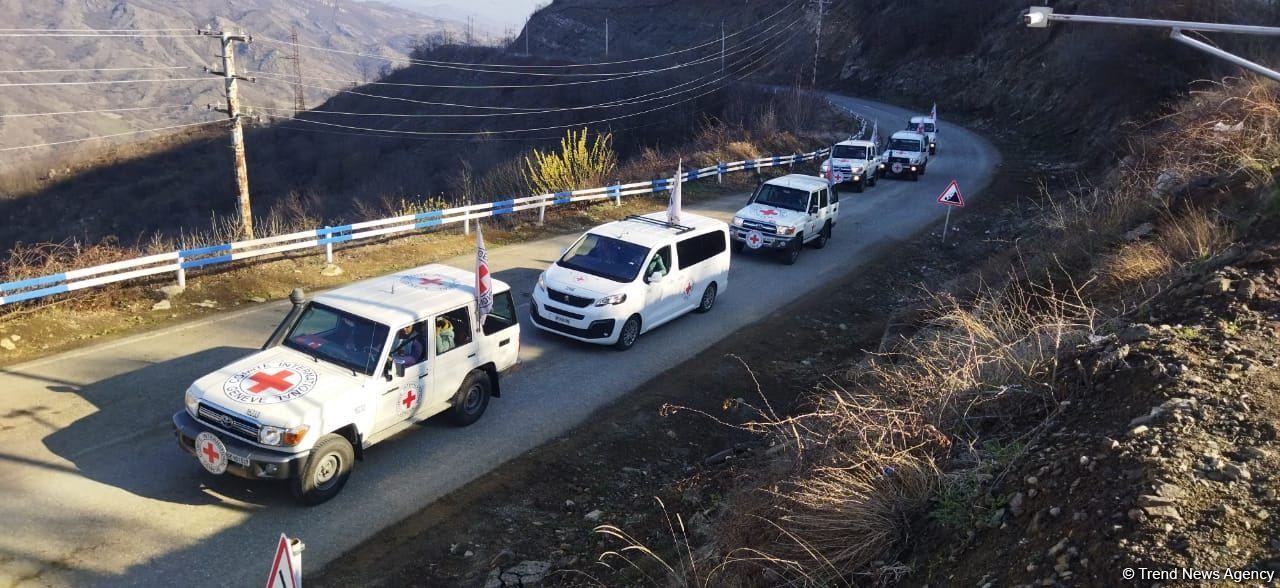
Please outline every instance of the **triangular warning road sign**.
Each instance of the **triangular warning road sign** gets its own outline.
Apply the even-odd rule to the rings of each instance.
[[[278,545],[267,584],[267,588],[299,588],[296,573],[296,563],[287,538],[282,532]]]
[[[965,207],[964,199],[959,189],[957,182],[953,180],[946,189],[939,197],[937,202],[944,205],[958,207]]]

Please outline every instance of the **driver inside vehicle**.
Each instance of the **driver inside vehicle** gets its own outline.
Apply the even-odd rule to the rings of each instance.
[[[647,272],[647,276],[650,278],[664,277],[667,273],[667,268],[665,262],[661,254],[656,254],[650,262]]]
[[[394,363],[407,366],[415,365],[425,360],[426,351],[422,339],[418,325],[409,325],[398,331],[392,348],[391,357]]]

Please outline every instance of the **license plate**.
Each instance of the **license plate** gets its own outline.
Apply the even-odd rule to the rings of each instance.
[[[571,324],[571,321],[567,318],[557,316],[553,316],[552,319],[560,324],[569,325]]]
[[[242,466],[247,467],[250,465],[250,461],[248,457],[245,457],[237,455],[228,451],[226,455],[227,459],[232,462],[236,463]]]

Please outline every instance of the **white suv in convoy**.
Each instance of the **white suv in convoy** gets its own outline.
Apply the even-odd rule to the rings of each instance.
[[[639,336],[690,311],[707,313],[727,286],[730,264],[728,226],[722,221],[683,212],[680,224],[669,223],[665,212],[631,217],[590,229],[565,251],[561,257],[541,274],[535,288],[530,313],[533,324],[541,329],[584,342],[609,345],[625,351],[634,345]]]
[[[923,134],[913,131],[899,131],[892,135],[885,151],[884,161],[880,165],[880,171],[884,176],[905,177],[917,182],[920,175],[924,175],[929,161],[927,139]]]
[[[732,239],[735,252],[766,249],[783,251],[786,265],[795,264],[804,245],[809,244],[819,249],[824,247],[830,238],[839,213],[839,194],[825,179],[799,174],[791,174],[767,181],[758,187],[746,207],[737,212],[733,220]]]
[[[821,165],[821,174],[824,178],[830,175],[835,183],[851,183],[855,192],[861,192],[867,187],[873,187],[877,183],[881,160],[877,147],[874,143],[864,140],[849,140],[834,145],[831,156]]]
[[[930,155],[936,155],[937,151],[937,140],[938,128],[936,119],[931,118],[927,116],[917,116],[910,119],[906,130],[911,131],[918,132],[922,124],[923,126],[924,134],[926,138]]]
[[[446,411],[456,425],[467,426],[481,417],[491,397],[500,395],[500,375],[518,362],[520,329],[510,287],[493,279],[494,305],[483,325],[478,324],[474,273],[438,265],[430,265],[345,286],[305,301],[300,289],[291,296],[295,306],[261,350],[199,379],[185,393],[185,409],[173,415],[177,442],[212,474],[229,474],[248,479],[290,480],[293,492],[304,504],[319,504],[339,494],[357,458],[363,459],[367,448],[421,420]]]

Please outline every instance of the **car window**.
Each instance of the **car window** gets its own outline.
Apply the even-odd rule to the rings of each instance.
[[[840,159],[854,159],[858,160],[867,159],[867,148],[863,146],[836,145],[834,150],[833,157]]]
[[[899,151],[904,151],[915,152],[921,150],[920,142],[912,139],[891,139],[889,149]]]
[[[819,206],[821,208],[826,208],[828,205],[828,195],[827,190],[823,189],[824,190],[820,190],[818,198]]]
[[[311,303],[283,341],[285,346],[316,358],[371,376],[376,366],[389,332],[388,326],[317,303]]]
[[[658,250],[651,259],[645,273],[646,280],[655,276],[664,276],[668,274],[672,266],[671,259],[671,249],[668,245]]]
[[[677,245],[678,261],[681,269],[689,268],[718,255],[726,251],[725,234],[721,230],[681,240]]]
[[[588,233],[566,251],[565,255],[557,262],[559,266],[618,282],[629,283],[636,279],[649,252],[648,248],[614,238]]]
[[[469,307],[463,307],[435,318],[435,330],[436,356],[442,355],[458,348],[463,347],[471,343],[473,339],[471,327],[471,318]]]
[[[390,362],[408,367],[420,364],[426,360],[428,323],[425,321],[409,325],[397,330],[393,338],[388,357]]]
[[[486,335],[492,335],[512,327],[518,323],[514,301],[510,290],[496,294],[494,297],[493,308],[487,317],[483,325],[483,329]]]
[[[752,201],[759,204],[796,211],[805,211],[807,203],[808,193],[802,190],[769,184],[763,184],[758,190]]]
[[[834,205],[839,203],[839,191],[836,186],[832,186],[831,191],[830,199],[830,203]]]

